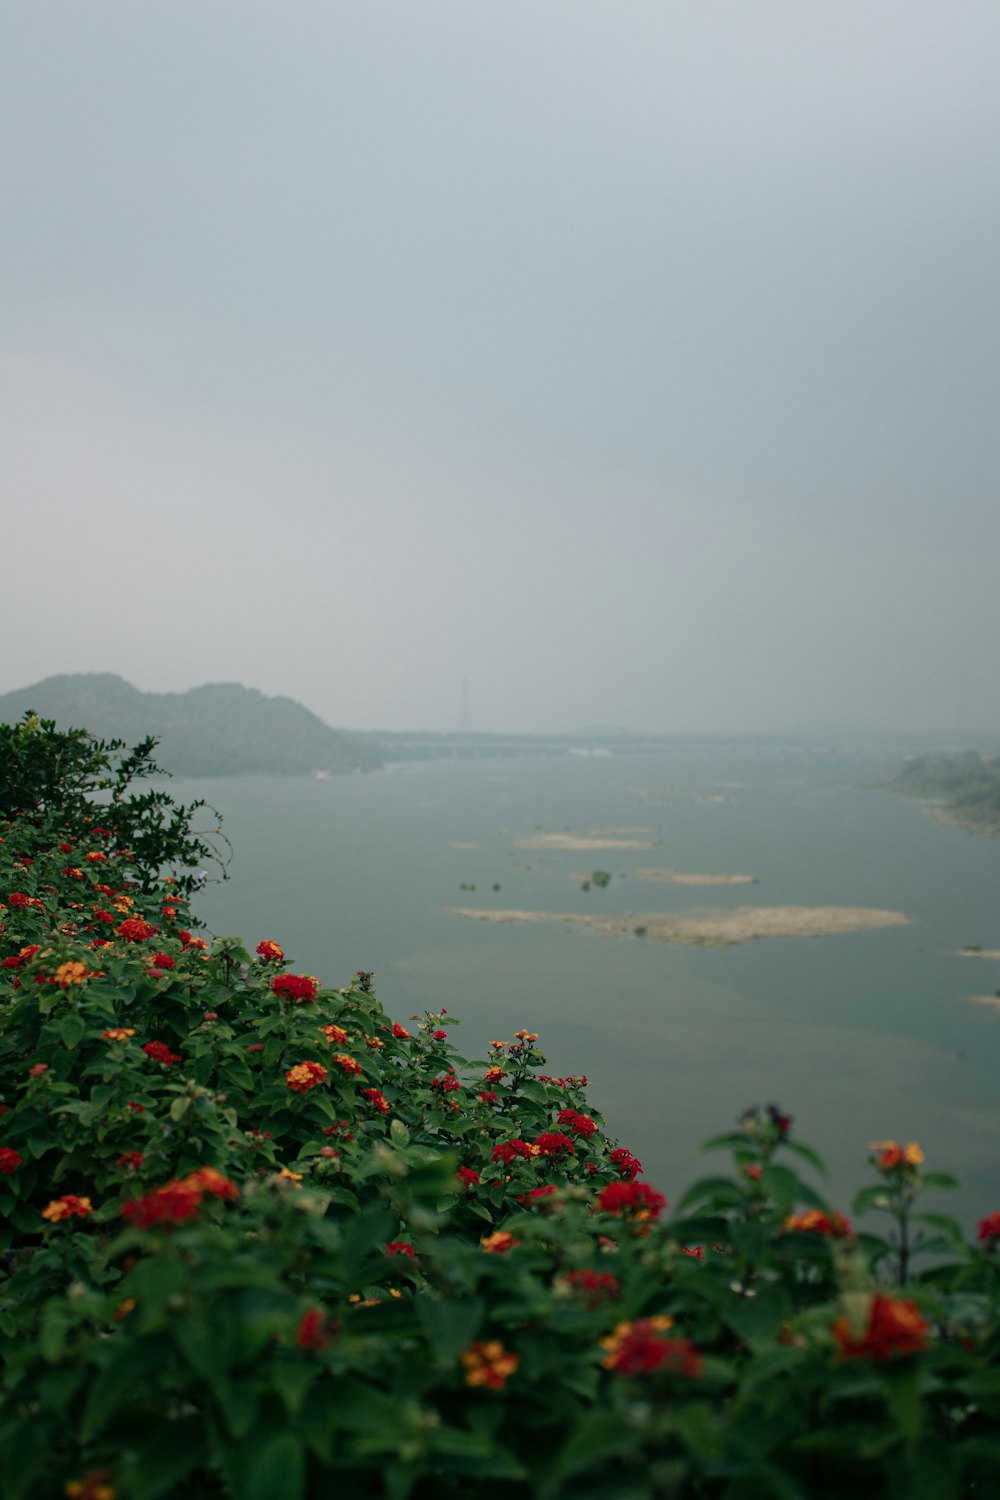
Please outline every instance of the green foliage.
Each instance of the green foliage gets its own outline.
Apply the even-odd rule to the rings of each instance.
[[[0,1462],[5,1500],[76,1494],[86,1500],[320,1499],[332,1493],[383,1500],[723,1500],[991,1496],[1000,1464],[1000,1213],[985,1220],[978,1249],[945,1214],[923,1211],[923,1195],[947,1186],[910,1148],[882,1142],[871,1162],[878,1177],[858,1208],[889,1214],[890,1238],[854,1232],[822,1196],[822,1164],[775,1106],[747,1111],[736,1128],[708,1143],[727,1163],[691,1186],[672,1213],[586,1102],[585,1079],[550,1077],[537,1036],[521,1029],[469,1063],[452,1046],[453,1018],[431,1013],[402,1025],[385,1012],[366,972],[339,989],[289,971],[277,943],[195,937],[181,883],[135,861],[91,824],[60,838],[43,782],[41,797],[0,831],[0,1335]]]
[[[87,838],[96,825],[131,853],[134,872],[144,889],[153,890],[160,875],[172,869],[181,889],[188,895],[197,882],[190,872],[198,866],[211,865],[224,877],[228,845],[220,829],[221,815],[201,798],[186,805],[175,802],[161,787],[132,790],[135,783],[169,776],[152,758],[157,741],[147,736],[130,749],[120,740],[101,740],[82,729],[61,730],[29,710],[17,724],[0,724],[0,817],[31,825],[37,833],[45,829],[62,842]],[[212,819],[212,830],[198,831],[195,826],[199,814]]]

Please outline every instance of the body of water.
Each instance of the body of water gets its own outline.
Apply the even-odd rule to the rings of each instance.
[[[963,1190],[927,1205],[971,1220],[1000,1206],[997,1063],[1000,1013],[967,1000],[1000,985],[1000,963],[960,956],[965,944],[1000,949],[1000,842],[931,821],[902,799],[866,787],[888,767],[861,754],[722,745],[657,755],[421,763],[327,781],[263,777],[171,784],[175,796],[204,795],[222,810],[235,851],[230,882],[206,888],[198,909],[214,932],[280,941],[296,969],[341,986],[359,969],[374,969],[379,997],[396,1020],[443,1007],[463,1022],[452,1038],[468,1057],[483,1057],[486,1041],[524,1027],[539,1032],[552,1074],[585,1073],[611,1132],[642,1159],[649,1180],[675,1198],[695,1175],[722,1161],[696,1155],[700,1140],[731,1125],[747,1105],[777,1102],[795,1117],[796,1133],[827,1158],[838,1207],[863,1180],[869,1139],[919,1139],[931,1165],[959,1176]],[[675,946],[637,937],[609,938],[564,923],[491,925],[450,914],[456,905],[616,914],[749,905],[872,905],[906,912],[911,925],[846,935],[759,939],[722,950]],[[654,849],[575,853],[524,849],[516,841],[536,833],[641,827]],[[704,888],[640,881],[634,872],[649,865],[694,873],[749,873],[757,883]],[[610,886],[585,892],[569,878],[599,868],[612,872]]]

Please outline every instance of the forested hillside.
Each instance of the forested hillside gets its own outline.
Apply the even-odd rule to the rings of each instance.
[[[382,759],[366,737],[334,730],[298,702],[287,697],[271,697],[237,683],[209,684],[180,693],[144,693],[114,674],[64,674],[0,696],[0,722],[16,722],[29,709],[66,727],[86,724],[97,736],[135,742],[150,734],[158,740],[160,760],[179,776],[206,777],[251,773],[308,774],[321,769],[334,772],[377,769]]]
[[[914,758],[888,785],[889,789],[937,803],[943,816],[977,832],[1000,833],[1000,756],[989,758],[972,751],[961,754],[941,754]]]

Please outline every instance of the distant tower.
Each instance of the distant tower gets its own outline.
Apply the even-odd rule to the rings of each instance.
[[[468,677],[463,677],[462,682],[459,731],[463,733],[471,733],[472,725],[471,696],[470,686]]]

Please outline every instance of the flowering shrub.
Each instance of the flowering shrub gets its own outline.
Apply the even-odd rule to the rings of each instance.
[[[711,1145],[732,1163],[691,1186],[674,1207],[587,1101],[584,1079],[548,1075],[538,1035],[523,1028],[470,1062],[453,1048],[454,1018],[432,1013],[403,1026],[383,1010],[367,970],[341,988],[286,972],[278,943],[194,938],[195,915],[157,848],[150,864],[80,815],[59,829],[38,812],[0,824],[0,1459],[4,1500],[73,1495],[103,1500],[317,1500],[335,1492],[371,1500],[732,1500],[994,1495],[1000,1464],[1000,1204],[982,1219],[975,1246],[946,1214],[923,1211],[924,1194],[948,1188],[915,1143],[872,1146],[873,1182],[854,1199],[855,1228],[821,1194],[822,1165],[778,1106],[751,1109]]]

